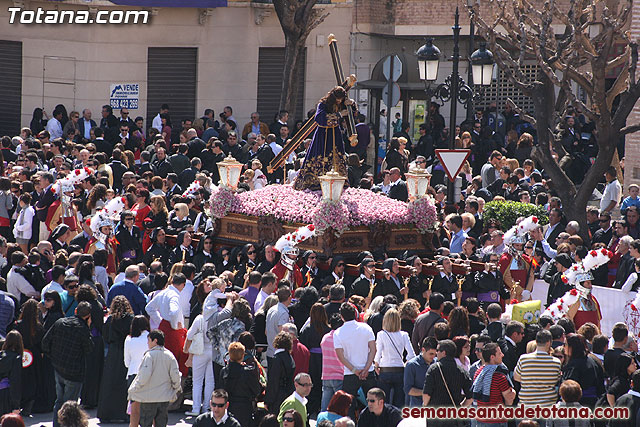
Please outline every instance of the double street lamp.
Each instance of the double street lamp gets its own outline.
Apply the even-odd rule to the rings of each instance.
[[[455,18],[455,23],[453,27],[454,43],[452,59],[453,68],[451,74],[447,76],[444,82],[434,88],[430,86],[437,78],[441,54],[440,50],[433,44],[433,39],[429,38],[423,46],[419,48],[416,54],[418,61],[420,79],[425,82],[425,91],[429,100],[435,96],[443,102],[450,101],[449,149],[455,149],[455,133],[457,109],[457,103],[459,102],[469,109],[474,99],[474,91],[462,78],[459,74],[459,62],[460,58],[459,45],[459,35],[461,28],[459,24],[459,11],[456,7]],[[486,47],[486,43],[482,43],[479,49],[472,53],[469,58],[472,71],[473,85],[482,87],[491,85],[494,66],[493,54]],[[454,203],[454,183],[448,181],[447,203]]]

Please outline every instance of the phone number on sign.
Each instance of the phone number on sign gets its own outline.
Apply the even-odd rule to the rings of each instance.
[[[138,107],[138,100],[136,99],[111,99],[110,102],[110,106],[115,109],[125,108],[132,109],[137,109]]]

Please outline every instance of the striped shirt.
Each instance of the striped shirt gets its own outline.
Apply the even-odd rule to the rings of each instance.
[[[537,352],[522,355],[519,360],[515,369],[515,373],[521,376],[521,389],[519,394],[520,402],[526,405],[537,405],[550,406],[555,404],[558,399],[558,393],[556,387],[561,377],[561,362],[556,358],[544,352],[537,351]]]
[[[334,330],[333,330],[326,334],[325,334],[321,341],[322,359],[322,373],[321,380],[343,380],[344,374],[344,368],[336,354],[333,340]]]
[[[482,407],[497,406],[505,403],[503,394],[502,393],[511,389],[509,382],[505,374],[500,372],[494,372],[491,382],[489,400],[488,402],[483,402],[476,399],[475,401],[478,407]],[[478,418],[477,421],[484,423],[506,423],[507,419],[482,419]],[[481,366],[476,372],[474,377],[474,381],[479,375],[485,366]]]

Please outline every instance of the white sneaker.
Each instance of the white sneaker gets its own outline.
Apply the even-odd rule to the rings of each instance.
[[[199,412],[191,411],[187,411],[186,410],[185,415],[190,416],[196,416],[196,417],[200,415],[200,413]]]

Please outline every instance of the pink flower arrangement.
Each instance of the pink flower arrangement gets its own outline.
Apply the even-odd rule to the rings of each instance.
[[[322,201],[319,207],[315,212],[313,220],[317,233],[322,234],[328,229],[332,229],[336,236],[338,237],[353,225],[349,211],[341,201],[337,202],[329,201]]]
[[[408,212],[410,223],[413,223],[418,230],[422,233],[435,230],[437,226],[437,212],[434,204],[430,197],[423,197],[421,198],[409,203],[408,208]]]
[[[339,235],[351,227],[372,225],[378,222],[384,222],[396,225],[413,224],[422,232],[434,229],[437,223],[436,210],[431,198],[423,198],[411,203],[394,200],[384,195],[363,189],[347,188],[338,203],[323,202],[321,191],[296,191],[290,185],[269,185],[259,190],[235,193],[229,190],[218,188],[213,191],[210,201],[211,215],[215,218],[221,218],[230,212],[253,216],[272,216],[282,221],[314,224],[319,234],[330,228]]]
[[[232,210],[232,206],[237,203],[236,194],[231,190],[225,187],[222,186],[218,187],[214,187],[210,199],[210,211],[211,215],[215,220],[223,217]]]

